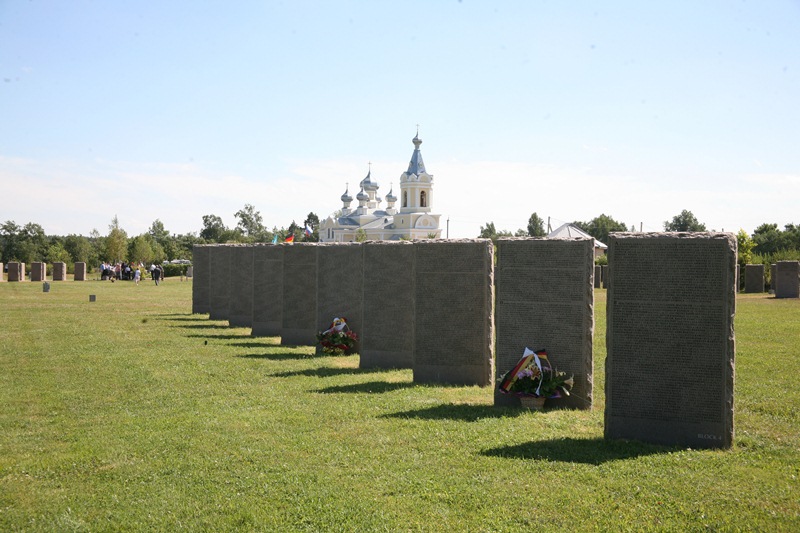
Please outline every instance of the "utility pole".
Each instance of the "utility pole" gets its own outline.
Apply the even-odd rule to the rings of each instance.
[[[449,221],[450,223],[449,215],[446,221],[446,238],[449,239]]]

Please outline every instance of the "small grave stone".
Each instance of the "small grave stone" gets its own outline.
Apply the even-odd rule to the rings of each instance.
[[[15,262],[8,262],[8,282],[24,282],[26,279],[26,272],[25,263]]]
[[[41,282],[45,281],[46,277],[46,264],[42,262],[32,262],[31,265],[30,282]]]
[[[54,262],[53,265],[53,281],[66,281],[67,277],[67,266],[65,262]]]
[[[193,278],[192,289],[192,314],[202,314],[209,313],[210,309],[210,267],[209,260],[211,247],[207,245],[194,245],[192,255],[193,267],[197,267],[197,275]]]
[[[439,241],[429,240],[414,242],[415,253],[414,263],[413,382],[487,386],[492,385],[493,369],[493,242],[487,239]]]
[[[193,278],[193,267],[194,266],[190,265],[187,267],[186,276],[188,278]]]
[[[283,304],[283,263],[284,251],[282,247],[270,244],[265,244],[254,247],[253,306],[253,313],[252,336],[281,336]]]
[[[661,444],[708,448],[729,448],[733,443],[735,277],[737,242],[733,233],[615,233],[610,236],[609,255],[611,286],[608,294],[605,435],[609,439],[632,439]]]
[[[89,302],[96,302],[96,295],[92,294],[90,295],[89,296]]]
[[[230,286],[231,296],[229,304],[229,325],[236,327],[252,327],[253,319],[253,253],[254,247],[250,245],[238,245],[231,247]]]
[[[87,273],[87,266],[85,262],[76,262],[74,268],[74,281],[85,281]]]
[[[548,406],[590,409],[592,404],[594,296],[592,277],[594,271],[594,239],[533,239],[503,238],[497,242],[496,289],[496,378],[500,378],[518,362],[526,347],[533,350],[546,349],[556,369],[573,375],[575,382],[570,396],[546,401]],[[519,405],[519,397],[504,394],[495,389],[495,405]]]
[[[363,324],[361,336],[360,368],[413,368],[413,337],[412,333],[413,315],[414,280],[412,267],[414,258],[414,244],[408,241],[368,241],[363,244],[364,261],[363,274]]]
[[[745,293],[764,293],[764,282],[765,266],[762,264],[749,264],[745,266]]]
[[[284,249],[283,289],[284,290],[281,335],[281,345],[303,345],[312,346],[316,345],[317,323],[317,254],[316,245],[312,243],[287,243],[279,245]]]
[[[50,283],[46,281],[44,282],[43,283],[43,292],[45,293],[49,293],[50,291]]]
[[[779,261],[776,265],[776,287],[775,294],[776,298],[796,298],[800,297],[800,262],[796,261]]]

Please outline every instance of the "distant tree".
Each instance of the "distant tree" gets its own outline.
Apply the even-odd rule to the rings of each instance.
[[[519,228],[514,234],[515,237],[526,237],[530,236],[528,231],[525,229]]]
[[[530,216],[527,227],[527,235],[534,237],[542,237],[546,235],[546,232],[544,228],[544,220],[539,217],[535,211]]]
[[[750,264],[752,259],[753,251],[756,245],[755,241],[741,228],[737,234],[738,262],[743,265]]]
[[[293,219],[286,231],[285,237],[284,239],[291,235],[295,236],[294,237],[294,242],[299,242],[301,239],[303,234],[303,230],[298,226]]]
[[[3,263],[7,263],[11,261],[19,261],[19,255],[20,235],[22,228],[13,221],[9,220],[0,225],[0,244],[2,244],[2,254],[0,254]]]
[[[367,235],[364,229],[360,228],[356,231],[355,236],[355,241],[358,242],[365,242],[367,239]]]
[[[98,261],[97,254],[90,240],[85,236],[71,234],[64,238],[64,247],[70,255],[73,261],[80,262],[84,262],[88,265],[95,265]]]
[[[30,222],[20,228],[14,221],[7,221],[0,226],[0,240],[2,244],[2,262],[17,261],[28,263],[35,261],[43,261],[49,245],[48,239],[41,225]]]
[[[765,255],[774,253],[781,249],[782,233],[778,228],[777,224],[769,224],[765,223],[757,227],[754,232],[752,237],[755,243],[754,251],[761,255]]]
[[[687,210],[683,210],[680,214],[673,217],[672,221],[664,221],[664,227],[665,231],[684,232],[691,232],[706,231],[706,227],[705,224],[699,222],[693,213]]]
[[[237,229],[252,242],[258,241],[263,239],[266,232],[260,212],[256,211],[254,206],[250,204],[245,204],[244,208],[236,212],[234,216],[238,219]]]
[[[221,218],[216,215],[211,214],[202,216],[203,224],[203,228],[200,232],[200,237],[209,242],[222,242],[222,239],[227,232],[228,231]]]
[[[581,229],[599,241],[604,243],[608,242],[610,232],[624,232],[628,230],[627,224],[617,221],[608,215],[602,214],[587,222],[574,222],[573,224]]]
[[[109,227],[109,233],[106,237],[105,244],[105,260],[113,262],[122,262],[127,260],[128,244],[127,234],[120,226],[117,216],[115,214]]]
[[[307,217],[304,221],[304,233],[306,226],[311,229],[312,233],[309,237],[304,234],[304,240],[311,242],[319,242],[319,227],[320,223],[319,218],[314,212],[310,212]]]
[[[69,264],[72,263],[72,259],[69,253],[61,242],[57,241],[51,244],[47,249],[45,256],[46,262],[51,263],[61,262]]]
[[[498,231],[495,226],[494,222],[487,222],[486,226],[481,226],[480,231],[479,238],[488,238],[496,243],[497,239],[501,237],[505,237],[512,236],[511,232],[506,230],[502,230]]]

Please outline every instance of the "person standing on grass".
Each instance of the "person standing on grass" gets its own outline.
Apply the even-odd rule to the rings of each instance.
[[[159,285],[161,271],[160,271],[159,267],[154,265],[152,269],[152,277],[154,281],[157,286]]]
[[[141,278],[141,271],[139,267],[137,267],[134,274],[134,280],[136,285],[138,286],[139,283]]]

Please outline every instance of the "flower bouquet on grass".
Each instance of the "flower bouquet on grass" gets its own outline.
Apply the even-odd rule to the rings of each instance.
[[[328,329],[317,334],[318,345],[321,347],[323,353],[331,355],[341,355],[351,353],[358,338],[357,334],[350,329],[346,322],[346,318],[335,318]]]
[[[499,380],[498,385],[499,390],[504,393],[519,396],[523,406],[541,410],[546,399],[567,396],[574,383],[573,377],[555,369],[551,363],[545,350],[543,349],[535,351],[525,348],[523,356],[517,364]]]

